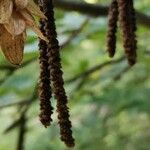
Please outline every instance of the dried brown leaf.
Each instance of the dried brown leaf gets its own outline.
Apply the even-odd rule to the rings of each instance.
[[[0,22],[1,24],[6,23],[8,22],[11,16],[13,9],[13,2],[10,0],[0,0]]]
[[[24,10],[20,11],[21,14],[24,18],[27,26],[31,28],[32,28],[32,29],[38,36],[39,37],[44,40],[47,41],[49,41],[47,39],[42,33],[36,24],[35,20],[34,19],[30,13],[26,10]]]
[[[24,32],[26,28],[26,24],[23,18],[18,12],[14,11],[13,12],[11,18],[10,18],[8,23],[6,24],[4,24],[4,25],[8,32],[12,34],[14,36],[18,35]]]
[[[30,13],[38,17],[42,18],[46,18],[44,14],[42,13],[44,12],[41,12],[40,8],[35,4],[33,0],[30,0],[27,7],[26,8]]]
[[[29,0],[15,0],[15,4],[18,10],[19,9],[23,9],[27,7]]]
[[[24,35],[25,37],[24,33],[21,34],[14,37],[5,29],[3,25],[1,25],[0,28],[0,43],[1,49],[5,57],[11,64],[18,65],[20,64],[23,58],[24,41]]]

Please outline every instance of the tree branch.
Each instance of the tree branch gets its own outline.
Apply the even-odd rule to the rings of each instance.
[[[84,2],[69,1],[63,0],[54,0],[54,5],[57,9],[58,8],[68,11],[77,11],[84,14],[91,16],[97,17],[101,16],[105,17],[108,13],[108,6],[104,6],[97,4],[91,4]],[[150,28],[150,16],[144,14],[137,11],[136,12],[137,20],[140,24]]]
[[[67,83],[73,82],[81,78],[83,78],[87,76],[88,76],[94,72],[95,72],[105,67],[106,66],[113,64],[119,63],[120,62],[124,60],[125,58],[126,57],[121,57],[121,58],[114,60],[108,61],[101,64],[99,64],[81,73],[70,79],[65,81]]]

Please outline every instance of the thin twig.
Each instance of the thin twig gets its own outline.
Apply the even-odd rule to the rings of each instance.
[[[71,34],[65,42],[60,46],[61,48],[62,49],[67,46],[70,42],[78,36],[81,31],[82,31],[89,21],[89,18],[86,18],[88,19],[84,19],[86,20],[81,24],[79,28],[75,30],[73,30]]]
[[[24,150],[24,143],[25,139],[26,127],[26,114],[22,114],[21,118],[20,116],[20,121],[19,134],[18,139],[17,150]]]
[[[66,84],[67,83],[73,82],[81,78],[83,78],[103,68],[104,68],[104,67],[109,65],[118,63],[124,60],[126,58],[122,57],[121,58],[114,60],[108,61],[101,64],[99,64],[81,73],[70,79],[66,80]]]
[[[16,106],[19,106],[27,104],[31,101],[29,100],[22,100],[20,101],[11,103],[3,105],[0,106],[0,110],[4,109],[5,108]]]
[[[16,70],[20,69],[25,67],[36,60],[38,58],[36,57],[33,58],[25,62],[20,66],[19,67],[15,67],[10,65],[11,66],[7,65],[2,65],[0,66],[0,70],[6,70],[7,72],[4,78],[0,80],[0,85],[2,85],[9,77],[13,75]]]

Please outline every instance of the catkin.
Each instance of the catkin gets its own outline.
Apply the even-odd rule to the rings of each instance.
[[[120,26],[122,30],[123,40],[123,44],[125,51],[126,56],[128,60],[128,62],[130,65],[134,65],[136,61],[136,54],[137,44],[136,37],[135,33],[136,29],[135,14],[133,4],[133,0],[118,0],[119,16],[119,18]]]
[[[117,0],[112,0],[112,1],[109,8],[108,17],[108,25],[107,40],[107,50],[109,54],[110,57],[113,57],[115,55],[116,47],[116,33],[117,29],[118,13],[118,5]]]
[[[41,110],[39,115],[41,123],[46,127],[49,126],[51,121],[52,121],[51,116],[53,108],[52,108],[50,100],[52,96],[50,84],[50,72],[48,68],[49,67],[47,53],[47,44],[44,40],[40,39],[39,46],[39,51],[40,57],[39,55],[40,72],[39,89],[40,106],[40,110]],[[41,20],[40,23],[40,28],[43,34],[45,34],[44,32],[44,28],[45,24],[44,20]]]
[[[50,79],[52,82],[54,95],[57,101],[57,108],[60,130],[60,135],[61,140],[65,142],[65,144],[69,147],[73,147],[74,145],[74,138],[72,137],[72,133],[71,126],[72,128],[71,122],[69,119],[69,113],[67,105],[68,102],[64,87],[64,83],[62,75],[63,75],[63,73],[61,69],[61,65],[60,60],[61,62],[60,55],[60,51],[59,44],[57,39],[57,35],[55,25],[54,15],[53,6],[52,0],[41,0],[43,11],[47,19],[45,23],[45,35],[47,38],[49,42],[47,44],[47,54],[49,67],[50,75]]]

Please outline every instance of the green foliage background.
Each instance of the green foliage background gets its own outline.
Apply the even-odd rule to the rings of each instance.
[[[150,56],[150,29],[138,24],[138,29],[137,34],[138,38],[138,63],[133,67],[128,69],[126,60],[121,61],[113,64],[107,65],[100,69],[88,75],[71,82],[66,82],[65,86],[69,99],[69,104],[74,136],[76,140],[75,150],[150,150]],[[59,41],[61,45],[77,30],[83,25],[82,29],[69,43],[65,45],[61,52],[63,70],[64,72],[64,79],[66,81],[95,66],[111,60],[107,55],[106,48],[107,18],[100,17],[98,18],[87,17],[76,12],[66,12],[56,9],[56,21]],[[6,133],[3,132],[14,123],[19,117],[21,112],[25,106],[21,105],[20,107],[17,105],[9,106],[9,105],[23,101],[29,100],[32,95],[39,76],[38,53],[38,42],[33,33],[29,31],[26,43],[23,63],[30,61],[28,64],[12,71],[13,67],[9,64],[6,61],[2,55],[0,57],[0,131],[0,150],[15,150],[16,148],[18,136],[18,126],[16,126]],[[39,106],[38,98],[31,104],[27,114],[27,129],[25,137],[25,150],[68,150],[59,139],[59,129],[57,123],[57,113],[55,112],[53,116],[54,121],[50,128],[45,129],[38,120]],[[135,0],[135,5],[136,9],[150,16],[150,0]],[[123,56],[122,40],[118,32],[117,54],[113,60],[115,60]],[[110,1],[106,0],[86,0],[91,3],[97,2],[108,5]],[[53,106],[55,106],[55,101],[53,98]]]

